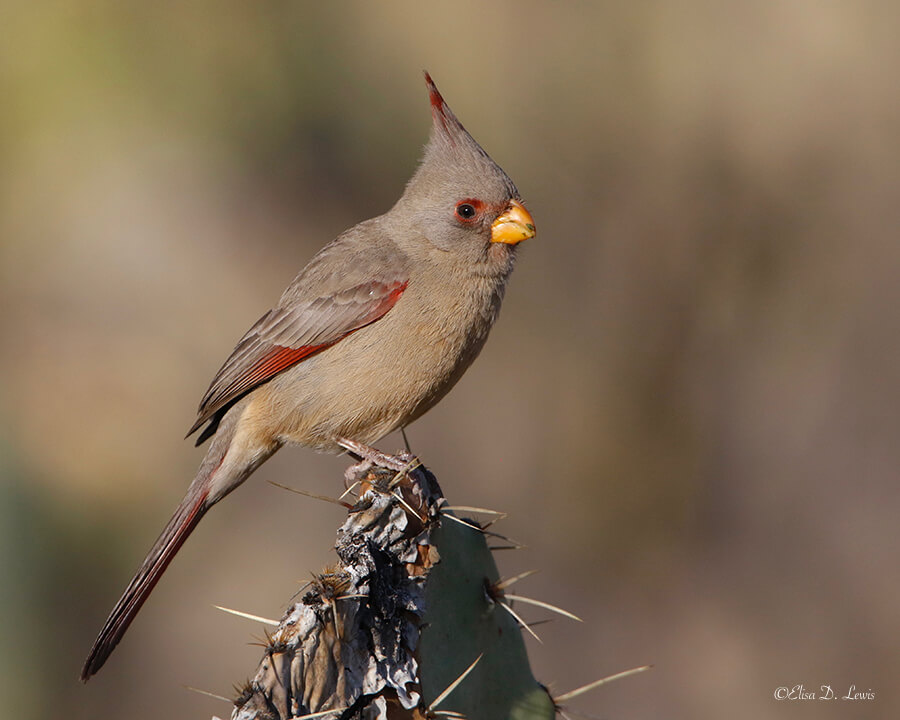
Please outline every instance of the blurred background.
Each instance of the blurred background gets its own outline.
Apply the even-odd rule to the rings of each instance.
[[[413,448],[434,469],[451,501],[510,512],[500,529],[529,547],[500,557],[503,575],[540,568],[518,591],[558,604],[586,620],[540,626],[544,645],[528,641],[535,675],[558,693],[639,664],[655,668],[574,700],[571,710],[599,718],[886,718],[900,715],[900,282],[900,100],[897,2],[714,2],[480,3],[7,2],[0,11],[0,549],[0,694],[10,718],[227,717],[229,705],[184,689],[187,685],[224,695],[254,671],[263,628],[213,610],[213,603],[275,618],[310,571],[328,564],[341,510],[272,487],[268,479],[323,494],[338,494],[346,459],[285,449],[202,522],[100,675],[83,688],[76,677],[96,632],[187,486],[203,453],[182,439],[209,380],[243,332],[266,310],[315,251],[347,226],[390,208],[414,168],[431,122],[421,70],[427,67],[467,128],[516,181],[537,221],[539,235],[523,247],[500,320],[482,356],[450,396],[408,431]],[[776,687],[874,690],[874,702],[777,702]]]

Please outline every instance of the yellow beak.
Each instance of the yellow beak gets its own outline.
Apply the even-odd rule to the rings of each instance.
[[[513,245],[530,238],[534,237],[536,232],[533,218],[521,203],[515,200],[511,200],[506,210],[492,223],[491,242],[498,242]]]

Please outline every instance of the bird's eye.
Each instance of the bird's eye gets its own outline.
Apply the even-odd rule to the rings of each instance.
[[[471,202],[463,201],[456,206],[456,213],[459,218],[464,221],[470,221],[477,215],[477,207]]]

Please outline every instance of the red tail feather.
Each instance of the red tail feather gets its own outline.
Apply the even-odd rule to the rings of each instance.
[[[173,558],[208,509],[206,502],[209,490],[205,489],[196,497],[189,492],[159,537],[138,571],[114,608],[96,640],[83,666],[81,679],[84,683],[101,668],[118,643]]]

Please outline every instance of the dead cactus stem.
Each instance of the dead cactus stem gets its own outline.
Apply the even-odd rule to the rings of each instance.
[[[532,677],[519,629],[507,614],[494,610],[497,601],[484,591],[498,582],[496,567],[479,525],[442,522],[442,507],[446,504],[436,479],[424,466],[418,464],[405,473],[373,467],[360,479],[359,496],[336,536],[337,565],[314,577],[306,594],[288,610],[269,642],[257,671],[235,702],[233,720],[284,720],[308,717],[393,720],[462,714],[469,718],[553,718],[553,704],[545,690]],[[467,675],[446,701],[447,710],[435,708],[448,696],[444,692],[465,670]]]

